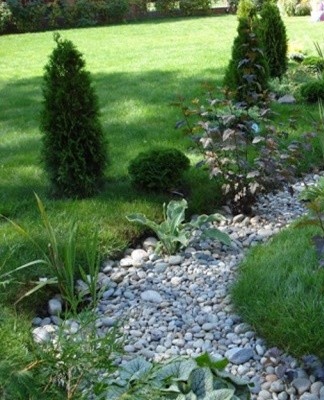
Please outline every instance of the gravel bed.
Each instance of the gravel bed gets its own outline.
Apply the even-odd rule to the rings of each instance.
[[[306,212],[303,206],[298,200],[298,195],[304,187],[304,183],[294,184],[294,196],[285,191],[261,197],[255,207],[255,217],[240,215],[232,217],[225,208],[226,220],[221,222],[219,228],[229,234],[232,240],[232,246],[228,247],[209,240],[199,240],[199,231],[193,231],[190,246],[175,256],[161,257],[154,252],[156,238],[147,238],[140,248],[127,250],[123,258],[119,260],[107,260],[99,277],[100,283],[105,289],[97,309],[98,317],[97,328],[104,332],[119,321],[123,321],[122,327],[126,340],[124,350],[129,357],[140,355],[152,360],[159,361],[178,355],[186,355],[195,356],[207,351],[216,356],[228,357],[230,363],[227,368],[232,373],[246,378],[254,383],[253,398],[258,400],[279,399],[324,400],[324,383],[317,377],[310,374],[295,359],[275,348],[268,348],[264,340],[256,335],[252,328],[233,312],[229,291],[230,286],[235,278],[235,273],[247,248],[265,242],[273,235]],[[60,320],[58,316],[62,305],[57,297],[49,302],[49,316],[45,318],[35,318],[33,333],[36,341],[41,342],[47,339]],[[307,178],[309,184],[318,179],[318,175]]]

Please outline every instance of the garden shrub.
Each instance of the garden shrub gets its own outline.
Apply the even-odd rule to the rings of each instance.
[[[59,35],[55,35],[56,47],[53,51],[45,68],[43,91],[44,99],[41,121],[41,129],[44,133],[43,140],[43,160],[55,195],[77,198],[92,196],[102,187],[107,157],[104,136],[99,119],[99,109],[97,97],[91,84],[90,74],[85,70],[85,62],[82,55],[75,47],[71,41],[61,39]]]
[[[308,102],[310,103],[314,103],[321,99],[322,100],[324,100],[324,79],[319,79],[321,80],[313,80],[302,85],[300,89],[301,96]]]
[[[210,11],[211,5],[211,0],[180,0],[179,5],[181,10],[187,15],[194,15],[197,10],[207,13]]]
[[[8,5],[12,14],[13,21],[16,28],[19,32],[27,32],[40,31],[45,29],[46,25],[47,5],[43,0],[37,0],[24,4],[19,0],[7,0]]]
[[[295,16],[306,16],[311,15],[312,8],[311,4],[309,0],[302,0],[296,5],[295,10]]]
[[[68,17],[70,9],[70,6],[60,0],[54,0],[47,4],[47,12],[45,20],[47,29],[53,29],[60,28],[68,26]]]
[[[256,11],[257,11],[255,3],[251,0],[240,0],[238,4],[237,13],[238,19],[243,18],[252,18],[256,16]]]
[[[197,100],[194,107],[188,106],[181,101],[178,105],[186,118],[176,126],[184,127],[185,132],[193,136],[199,145],[204,157],[203,163],[209,168],[210,176],[219,180],[222,184],[223,199],[230,207],[234,215],[241,213],[247,214],[251,212],[252,206],[260,193],[278,190],[294,181],[300,165],[303,160],[303,155],[309,151],[309,140],[313,135],[307,135],[299,141],[287,142],[287,133],[279,131],[265,118],[264,111],[260,111],[257,107],[249,108],[239,107],[229,101],[210,97],[207,104],[201,104]],[[189,122],[187,116],[191,116]]]
[[[73,26],[81,26],[79,27],[93,26],[106,24],[110,22],[119,22],[123,19],[127,12],[129,7],[128,0],[77,0],[71,7],[70,19]]]
[[[5,33],[7,33],[10,29],[12,22],[12,13],[7,3],[3,1],[0,1],[0,34]]]
[[[246,106],[250,107],[264,102],[267,95],[269,73],[266,59],[262,50],[260,41],[258,35],[258,25],[251,9],[251,16],[239,18],[239,22],[237,30],[238,34],[234,41],[232,48],[232,56],[225,73],[224,82],[224,86],[227,94]]]
[[[176,149],[155,149],[140,153],[137,157],[130,162],[128,170],[133,184],[138,187],[148,190],[166,191],[171,189],[178,184],[183,174],[190,167],[190,161],[182,152]]]
[[[97,1],[80,0],[76,0],[74,4],[71,6],[70,10],[69,21],[71,26],[85,27],[90,26],[94,26],[98,24],[99,17],[102,12],[103,8],[103,3],[101,0]]]
[[[311,72],[320,73],[324,71],[324,58],[323,58],[319,56],[308,56],[302,61],[302,65],[306,66]]]
[[[277,78],[281,79],[288,67],[288,60],[287,56],[288,50],[288,41],[285,26],[280,15],[280,12],[276,4],[270,0],[266,0],[263,4],[260,15],[261,16],[260,27],[260,33],[265,56],[268,64],[270,78]]]
[[[155,6],[156,10],[160,12],[165,14],[169,14],[177,8],[178,1],[174,0],[156,0],[155,2]]]
[[[310,15],[312,10],[311,5],[309,0],[279,0],[278,2],[278,6],[282,13],[287,15],[288,16],[301,16]]]
[[[127,0],[105,0],[104,2],[106,7],[108,18],[108,22],[119,22],[123,20],[129,8],[129,1]]]

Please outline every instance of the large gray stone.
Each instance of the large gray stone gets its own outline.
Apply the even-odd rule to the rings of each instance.
[[[306,392],[307,392],[311,385],[311,383],[309,379],[305,378],[297,378],[292,381],[292,385],[296,388],[299,395],[301,395]]]
[[[253,350],[250,348],[242,348],[236,347],[238,348],[233,348],[229,350],[225,353],[225,357],[228,358],[229,361],[234,364],[242,364],[253,358],[254,354]]]
[[[131,256],[131,258],[135,261],[133,262],[139,263],[144,261],[148,259],[148,255],[146,251],[142,249],[136,249],[132,251]]]
[[[62,303],[59,299],[53,298],[54,299],[50,299],[48,303],[48,311],[50,315],[59,315],[62,311]]]
[[[281,97],[277,100],[279,102],[277,103],[284,104],[292,104],[296,103],[296,99],[291,95],[287,94]]]

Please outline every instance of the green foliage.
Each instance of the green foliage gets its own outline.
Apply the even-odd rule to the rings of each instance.
[[[164,220],[159,224],[146,218],[146,216],[142,214],[130,214],[126,217],[129,221],[138,223],[148,227],[153,230],[158,237],[160,241],[158,249],[162,247],[169,254],[174,254],[179,248],[188,246],[191,236],[190,229],[197,228],[206,223],[221,220],[223,217],[219,214],[214,214],[209,216],[205,215],[201,215],[195,220],[190,222],[184,223],[185,217],[185,211],[187,208],[187,201],[183,199],[180,201],[172,201],[166,206],[164,203],[163,208]],[[202,235],[204,237],[209,237],[220,241],[225,244],[230,245],[230,240],[227,234],[224,233],[215,228],[205,230]]]
[[[130,162],[128,170],[133,184],[138,187],[148,190],[166,191],[172,189],[174,189],[179,182],[184,172],[189,169],[190,163],[189,159],[180,151],[176,149],[155,149],[143,152]]]
[[[34,345],[31,339],[30,330],[30,317],[25,319],[20,315],[18,317],[15,311],[9,309],[2,304],[0,312],[0,340],[2,344],[0,351],[0,399],[16,400],[37,399],[37,393],[40,397],[39,385],[32,371],[32,367],[37,363],[37,358],[33,352]]]
[[[294,356],[300,357],[309,354],[314,354],[322,359],[324,355],[324,338],[321,333],[324,328],[324,300],[323,296],[324,278],[323,268],[318,268],[318,261],[315,250],[310,244],[313,236],[318,232],[318,228],[308,227],[297,229],[290,227],[275,235],[267,245],[258,246],[250,251],[240,267],[238,276],[231,293],[235,309],[245,321],[251,324],[259,335],[265,339],[269,346],[276,346]]]
[[[320,73],[324,72],[324,61],[323,57],[319,56],[308,56],[302,61],[302,65],[306,66],[309,69],[313,72],[316,73]]]
[[[12,13],[8,5],[8,3],[1,0],[0,3],[0,34],[8,32],[10,29],[12,18]]]
[[[319,261],[319,265],[322,269],[324,266],[324,178],[321,178],[315,186],[307,186],[301,194],[300,199],[306,201],[306,206],[309,212],[307,216],[295,224],[296,227],[300,227],[308,225],[312,226],[316,226],[320,228],[322,232],[321,236],[317,235],[313,236],[312,240],[316,250]]]
[[[324,100],[324,79],[319,79],[321,80],[312,80],[308,82],[303,84],[300,88],[300,93],[303,98],[308,102],[311,103],[315,103],[319,101],[320,100]]]
[[[267,61],[269,72],[269,76],[272,78],[277,78],[281,79],[288,67],[288,60],[287,56],[288,48],[288,40],[285,26],[280,15],[280,12],[276,4],[272,0],[268,0],[263,3],[261,10],[260,34],[264,52]]]
[[[162,400],[162,399],[189,400],[227,400],[242,399],[247,400],[251,397],[247,381],[238,378],[223,370],[228,363],[226,359],[215,360],[206,353],[196,358],[180,357],[171,360],[164,364],[153,364],[142,358],[137,358],[128,362],[122,366],[119,372],[119,379],[108,382],[106,396],[111,400],[132,399],[145,399],[152,398]]]
[[[53,51],[45,68],[43,91],[44,99],[41,122],[41,127],[43,134],[43,149],[42,153],[45,168],[50,180],[53,192],[57,196],[77,198],[82,198],[92,196],[102,188],[104,181],[104,173],[107,159],[105,138],[99,119],[99,110],[98,101],[91,83],[90,75],[85,69],[85,63],[81,54],[75,47],[71,41],[62,39],[56,34],[55,39],[57,46]]]
[[[23,265],[9,272],[0,275],[0,284],[5,285],[10,284],[12,277],[24,269],[40,264],[46,265],[51,276],[49,278],[41,279],[37,282],[34,287],[22,296],[17,302],[48,285],[57,285],[61,294],[69,309],[76,313],[79,305],[84,301],[83,294],[77,295],[75,288],[75,281],[77,276],[81,276],[87,287],[87,291],[91,296],[91,306],[95,305],[98,299],[97,292],[97,284],[100,265],[99,260],[97,235],[89,239],[86,256],[87,264],[87,269],[82,268],[76,262],[77,228],[76,224],[72,224],[69,229],[63,250],[59,247],[57,238],[54,230],[49,220],[43,204],[37,195],[35,194],[42,222],[45,229],[45,234],[48,240],[48,245],[44,250],[30,235],[24,228],[12,221],[8,220],[18,232],[32,243],[42,256],[42,258]]]
[[[8,0],[7,2],[9,7],[12,14],[12,19],[15,26],[18,32],[28,32],[39,31],[44,30],[45,26],[45,18],[47,10],[47,4],[42,0],[37,0],[24,4],[19,0]]]
[[[101,375],[103,370],[106,376],[111,376],[117,368],[115,360],[122,350],[123,339],[117,326],[107,329],[104,335],[99,335],[96,323],[98,317],[91,311],[84,311],[72,316],[75,326],[79,328],[75,330],[70,329],[69,320],[64,320],[60,326],[55,329],[52,340],[38,344],[32,342],[30,332],[30,321],[25,328],[19,319],[2,308],[0,315],[1,325],[0,336],[2,347],[0,354],[0,393],[1,399],[16,400],[36,400],[44,398],[49,400],[78,399],[90,398],[91,394],[101,386]]]
[[[106,5],[108,17],[108,21],[111,22],[122,22],[129,8],[129,1],[127,0],[106,0]]]
[[[261,46],[262,45],[258,36],[258,25],[254,16],[239,18],[238,30],[238,34],[234,41],[232,48],[232,55],[226,71],[223,84],[229,96],[233,96],[236,101],[241,103],[248,107],[263,103],[266,99],[266,94],[268,87],[268,80],[269,74],[266,59]],[[253,10],[249,13],[253,14]]]
[[[245,18],[255,18],[256,16],[256,9],[255,2],[251,0],[240,0],[238,4],[237,14],[238,18],[238,19]]]
[[[177,7],[177,5],[178,1],[174,0],[156,0],[155,2],[155,6],[156,10],[165,14],[169,14],[173,12]]]
[[[180,10],[181,10],[187,15],[194,15],[198,10],[201,12],[208,13],[210,10],[211,5],[211,1],[209,0],[180,0],[179,2]]]
[[[177,103],[186,119],[176,124],[180,127],[184,127],[185,132],[193,136],[200,147],[204,156],[204,162],[209,168],[211,177],[215,177],[221,181],[224,199],[230,206],[234,214],[241,213],[250,213],[252,204],[256,201],[258,195],[263,192],[274,191],[294,181],[299,166],[303,159],[303,154],[310,149],[310,141],[314,135],[305,135],[300,140],[287,143],[287,133],[277,130],[266,117],[269,110],[260,110],[256,108],[246,108],[238,107],[230,102],[211,97],[203,105],[196,99],[193,106],[189,106],[182,102]],[[195,118],[193,123],[189,117]]]
[[[288,16],[303,16],[310,15],[312,10],[311,3],[309,0],[279,0],[278,5],[282,12]]]
[[[76,331],[69,329],[68,320],[62,322],[55,334],[56,338],[55,340],[43,343],[38,346],[35,351],[40,363],[35,366],[34,371],[39,381],[43,383],[45,393],[51,398],[56,399],[58,395],[65,399],[79,399],[90,398],[91,393],[100,391],[101,383],[101,376],[102,371],[109,377],[117,370],[116,357],[120,356],[122,349],[123,341],[118,327],[109,328],[102,334],[99,333],[96,323],[98,317],[91,311],[83,311],[76,316],[73,316],[73,321],[77,324],[78,328]]]

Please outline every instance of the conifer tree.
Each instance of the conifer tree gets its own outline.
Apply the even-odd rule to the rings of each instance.
[[[224,77],[224,86],[227,92],[232,94],[235,100],[248,107],[256,105],[263,101],[268,87],[268,72],[267,63],[263,52],[258,34],[258,23],[254,9],[248,9],[249,11],[241,16],[238,23],[237,36],[234,40],[232,48],[232,55]]]
[[[260,14],[261,18],[260,25],[260,33],[263,46],[269,69],[269,77],[281,79],[288,67],[288,60],[287,56],[288,48],[288,42],[285,25],[284,24],[281,17],[280,12],[276,4],[270,0],[266,0],[262,6]]]
[[[57,33],[54,37],[56,45],[45,68],[43,91],[44,100],[41,118],[41,129],[43,133],[43,143],[42,156],[52,187],[53,192],[56,196],[77,198],[90,197],[99,191],[103,184],[105,167],[107,162],[106,145],[102,128],[99,119],[99,109],[97,97],[92,86],[90,74],[85,69],[85,62],[82,55],[71,41],[62,39]]]

